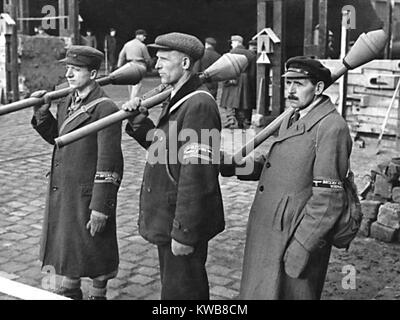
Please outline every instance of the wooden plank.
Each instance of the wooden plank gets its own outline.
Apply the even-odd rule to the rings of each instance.
[[[378,72],[375,70],[369,73],[363,74],[358,74],[348,73],[348,84],[356,86],[363,86],[370,89],[389,90],[394,90],[396,86],[397,82],[400,77],[400,73],[398,74],[383,74]]]
[[[354,86],[353,88],[353,92],[359,94],[369,94],[374,95],[380,97],[392,97],[394,92],[394,90],[384,90],[369,88],[367,88],[359,86]]]
[[[385,59],[379,60],[375,59],[355,69],[349,71],[349,73],[361,73],[363,69],[367,69],[386,70],[394,72],[396,72],[396,71],[400,72],[400,60],[396,59],[397,60],[389,60]],[[341,65],[341,61],[338,59],[320,59],[321,63],[325,65],[327,67],[332,70],[337,68]]]
[[[365,86],[352,84],[348,86],[348,95],[354,94],[357,95],[370,95],[383,98],[390,98],[393,96],[394,90],[392,89],[384,89],[370,88],[366,88]],[[338,85],[339,84],[335,83],[329,87],[325,92],[325,94],[332,95],[338,95]]]
[[[355,126],[357,132],[379,134],[381,129],[381,124],[360,123]],[[391,136],[396,136],[397,132],[397,125],[392,125],[388,124],[385,130],[385,131],[384,135]],[[349,123],[350,127],[353,124]]]
[[[353,115],[357,120],[358,121],[362,123],[367,123],[379,125],[383,125],[382,124],[385,118],[384,116],[380,116],[360,115]],[[395,127],[397,127],[397,119],[395,118],[389,118],[387,123],[389,126],[389,124]]]
[[[387,109],[373,107],[363,108],[355,106],[352,106],[351,110],[349,112],[354,115],[357,116],[366,116],[376,118],[382,117],[385,113]],[[398,106],[395,107],[397,108],[392,108],[389,114],[389,118],[395,120],[393,121],[397,121],[398,117]]]
[[[391,99],[392,98],[386,97],[380,97],[369,95],[362,95],[352,94],[348,96],[348,103],[354,106],[356,106],[365,109],[374,108],[381,109],[385,109],[389,106]],[[394,103],[394,108],[397,108],[397,102]]]

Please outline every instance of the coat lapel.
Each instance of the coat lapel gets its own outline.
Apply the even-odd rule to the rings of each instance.
[[[281,126],[281,128],[279,135],[275,141],[276,142],[280,142],[290,138],[296,136],[303,134],[304,134],[305,130],[305,125],[299,121],[299,123],[297,123],[293,124],[290,128],[282,128],[284,126]]]
[[[336,112],[336,108],[331,101],[329,97],[324,95],[322,98],[321,102],[306,115],[303,120],[305,125],[306,131],[308,131],[317,123],[323,118],[332,112]]]
[[[323,118],[330,113],[336,110],[329,97],[323,95],[321,102],[308,113],[305,117],[300,119],[289,128],[288,129],[288,125],[290,117],[286,117],[283,121],[280,127],[279,131],[279,135],[275,141],[276,142],[280,142],[295,136],[301,135],[306,131],[308,131],[317,123]]]

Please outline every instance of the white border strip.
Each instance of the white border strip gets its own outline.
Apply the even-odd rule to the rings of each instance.
[[[63,19],[67,19],[70,17],[66,16],[46,16],[44,17],[33,17],[17,18],[17,20],[22,21],[32,21],[49,20]]]
[[[24,284],[11,280],[7,279],[3,277],[0,277],[0,292],[20,299],[27,300],[71,300],[69,298],[55,294],[45,290],[40,289]]]

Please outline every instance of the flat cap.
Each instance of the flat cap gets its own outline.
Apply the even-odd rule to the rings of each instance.
[[[143,29],[139,29],[135,31],[135,35],[142,35],[147,36],[147,32]]]
[[[155,40],[155,43],[148,45],[148,47],[163,50],[175,50],[186,54],[192,58],[196,61],[202,57],[204,53],[204,46],[200,40],[196,37],[192,35],[176,32],[170,33],[158,36]]]
[[[69,64],[79,66],[84,66],[95,69],[99,69],[102,61],[105,55],[100,51],[94,48],[87,46],[73,45],[67,50],[66,57],[59,61]]]
[[[255,39],[253,39],[249,41],[248,44],[249,45],[253,45],[257,46],[257,40]]]
[[[217,43],[217,42],[214,38],[210,37],[208,37],[205,39],[205,43],[207,43],[215,47]]]
[[[331,73],[329,69],[324,66],[321,62],[315,59],[309,57],[303,56],[297,56],[289,59],[286,63],[286,68],[287,70],[283,77],[290,78],[313,78],[318,81],[322,81],[325,83],[325,87],[329,86],[332,82]]]
[[[237,41],[241,43],[243,43],[244,40],[242,36],[238,35],[232,35],[231,37],[231,41],[230,39],[231,43],[233,41]]]

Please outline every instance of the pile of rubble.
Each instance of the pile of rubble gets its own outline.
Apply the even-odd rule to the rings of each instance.
[[[371,170],[370,183],[361,193],[362,198],[361,203],[363,215],[362,223],[358,234],[367,237],[371,237],[386,242],[400,242],[400,179],[400,158],[392,158],[391,160],[380,164],[375,169]]]

